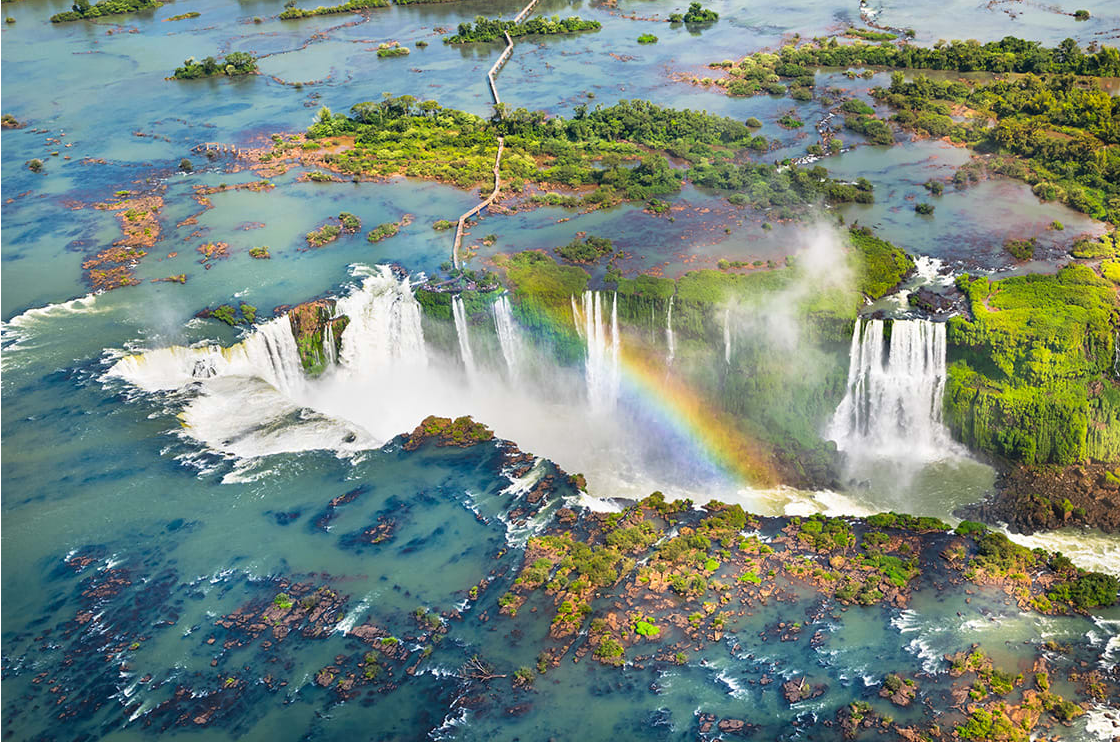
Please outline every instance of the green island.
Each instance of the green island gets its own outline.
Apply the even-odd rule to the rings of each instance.
[[[57,23],[131,13],[139,10],[157,8],[164,4],[158,0],[103,0],[92,5],[88,0],[76,0],[71,10],[53,14],[49,20],[53,23]]]
[[[206,57],[200,61],[195,61],[193,57],[186,60],[183,65],[174,71],[173,78],[183,80],[204,78],[222,75],[232,77],[236,76],[256,74],[257,70],[256,60],[251,53],[244,52],[231,52],[221,59],[210,56]]]
[[[733,192],[731,203],[778,207],[781,218],[791,217],[797,208],[822,202],[873,201],[872,188],[865,179],[854,185],[833,181],[820,166],[806,169],[745,161],[735,155],[767,150],[766,139],[753,135],[749,127],[730,118],[665,108],[643,101],[623,101],[611,107],[577,107],[573,118],[549,117],[518,108],[493,121],[428,102],[406,96],[353,105],[349,116],[323,111],[305,135],[309,143],[333,141],[333,151],[322,156],[322,165],[346,174],[378,176],[405,175],[451,182],[460,187],[484,186],[492,180],[498,135],[505,137],[505,151],[500,165],[502,181],[516,192],[533,182],[580,189],[576,194],[533,194],[534,201],[569,206],[609,206],[625,200],[644,200],[681,190],[682,171],[671,166],[666,156],[684,159],[689,166],[682,174],[698,185]],[[307,151],[283,139],[261,160],[272,163]]]
[[[498,19],[488,19],[481,15],[476,17],[474,23],[460,23],[456,33],[443,39],[445,44],[461,44],[502,40],[507,33],[511,38],[529,35],[544,35],[567,34],[598,30],[602,25],[597,21],[585,20],[575,16],[563,19],[556,15],[551,18],[532,17],[520,23]]]
[[[783,47],[777,54],[758,52],[735,62],[729,59],[709,66],[727,72],[725,79],[693,79],[696,83],[721,86],[731,96],[789,93],[794,98],[811,97],[814,68],[866,66],[893,69],[890,88],[874,88],[870,95],[897,112],[890,118],[904,129],[924,136],[948,139],[994,157],[968,165],[1026,181],[1041,199],[1060,201],[1097,219],[1120,224],[1120,135],[1115,122],[1118,100],[1099,87],[1098,78],[1120,75],[1120,51],[1106,46],[1087,54],[1070,38],[1054,48],[1008,36],[1000,41],[983,44],[955,41],[930,48],[889,44],[839,44],[833,39]],[[841,103],[845,127],[865,136],[872,144],[891,144],[894,138],[887,123],[875,117],[874,109],[854,97]],[[1022,77],[983,83],[961,80],[934,80],[920,74],[908,81],[901,70],[947,70],[959,72],[1024,73]],[[969,179],[962,172],[957,184],[966,185]],[[794,119],[782,125],[797,125]]]
[[[286,4],[284,9],[278,17],[282,20],[289,20],[359,11],[364,9],[389,7],[391,3],[387,0],[350,0],[346,3],[334,6],[321,6],[311,9],[305,9],[296,7],[294,0],[289,0]]]

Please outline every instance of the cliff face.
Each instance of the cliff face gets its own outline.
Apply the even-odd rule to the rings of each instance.
[[[337,358],[341,350],[343,332],[349,323],[349,318],[345,316],[333,317],[336,305],[334,299],[321,299],[298,305],[290,310],[288,317],[305,372],[310,376],[317,376],[325,370],[331,357]],[[328,336],[328,328],[333,347],[326,347],[325,343]]]
[[[956,318],[949,323],[949,340],[955,357],[945,391],[946,419],[954,435],[973,449],[1018,463],[1070,465],[1090,459],[1106,462],[1120,462],[1120,382],[1113,367],[1116,349],[1115,329],[1120,323],[1120,306],[1114,286],[1085,266],[1070,266],[1053,276],[1032,275],[993,281],[961,279],[974,320]]]

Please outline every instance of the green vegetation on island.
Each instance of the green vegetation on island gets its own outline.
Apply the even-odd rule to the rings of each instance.
[[[1041,43],[1008,36],[1001,40],[982,44],[975,41],[953,41],[925,47],[908,44],[838,44],[834,38],[826,42],[783,46],[778,55],[783,65],[837,67],[852,67],[865,66],[910,69],[950,70],[960,72],[985,71],[989,72],[1050,73],[1067,73],[1096,76],[1120,76],[1120,52],[1114,47],[1103,46],[1095,53],[1083,53],[1073,39],[1067,39],[1054,48],[1045,47]]]
[[[126,14],[140,10],[160,7],[163,3],[158,0],[103,0],[91,6],[89,0],[76,0],[70,11],[61,12],[51,16],[50,21],[54,23],[66,22],[112,15]]]
[[[346,3],[334,6],[319,6],[313,9],[302,9],[297,7],[290,1],[278,17],[282,20],[298,19],[316,16],[353,12],[373,8],[389,7],[389,0],[350,0]]]
[[[256,59],[249,52],[230,52],[222,60],[209,56],[198,62],[192,57],[185,60],[183,66],[176,68],[173,77],[181,80],[211,77],[219,75],[234,76],[253,74],[257,72]]]
[[[586,20],[573,16],[562,20],[558,15],[548,18],[536,16],[528,18],[520,23],[498,19],[488,19],[481,15],[476,17],[473,24],[468,22],[460,23],[455,34],[443,38],[445,44],[460,44],[501,40],[508,34],[511,38],[528,35],[542,35],[567,34],[598,30],[602,27],[598,21]]]
[[[1032,184],[1035,195],[1046,201],[1058,200],[1095,218],[1120,224],[1120,100],[1101,89],[1096,81],[1082,81],[1067,75],[1042,78],[1032,75],[977,85],[954,81],[935,81],[920,75],[908,83],[900,72],[895,72],[889,88],[873,90],[875,97],[898,111],[892,118],[904,128],[932,137],[947,137],[985,153],[995,153],[984,165],[988,169]],[[952,116],[959,111],[970,117],[960,124]]]
[[[672,23],[700,24],[713,22],[719,20],[719,14],[709,9],[703,8],[699,2],[691,2],[688,9],[684,14],[670,14],[668,20]]]
[[[507,189],[518,192],[528,183],[546,183],[572,187],[592,186],[581,194],[536,194],[541,201],[562,205],[605,206],[625,200],[647,201],[652,197],[679,191],[685,174],[697,185],[734,192],[732,203],[778,208],[781,218],[794,216],[794,208],[820,202],[873,201],[871,185],[864,179],[853,185],[831,180],[823,168],[778,167],[771,164],[740,162],[739,153],[768,149],[767,141],[741,122],[700,112],[664,108],[645,101],[622,101],[611,107],[577,106],[571,120],[518,108],[490,121],[409,96],[353,105],[349,116],[334,114],[324,108],[306,135],[312,141],[352,136],[354,145],[324,156],[323,163],[344,173],[383,176],[399,174],[449,181],[461,187],[490,185],[499,134],[506,138],[500,173]],[[671,167],[666,155],[682,159],[692,166],[687,170]]]

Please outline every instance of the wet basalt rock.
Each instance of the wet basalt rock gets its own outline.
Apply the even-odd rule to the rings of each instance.
[[[1117,464],[1085,463],[1067,467],[1037,467],[1016,465],[1002,472],[997,482],[996,494],[980,504],[960,508],[958,512],[962,517],[989,522],[1005,522],[1012,532],[1027,534],[1075,525],[1095,527],[1106,533],[1120,532],[1120,480],[1115,473]]]
[[[964,306],[964,295],[955,288],[946,293],[937,293],[925,285],[907,295],[908,304],[931,315],[938,316],[961,310]]]
[[[429,416],[409,435],[402,445],[405,451],[415,451],[428,441],[433,441],[436,446],[443,447],[449,446],[467,448],[493,439],[493,432],[483,424],[474,422],[470,415],[453,419],[434,416]]]

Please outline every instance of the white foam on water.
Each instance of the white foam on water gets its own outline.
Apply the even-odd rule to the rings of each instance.
[[[1109,742],[1120,735],[1120,707],[1097,704],[1087,710],[1084,716],[1084,731],[1094,739]]]
[[[1105,534],[1097,530],[1074,528],[1065,528],[1047,532],[1040,532],[1030,535],[1014,534],[1001,528],[1010,540],[1029,548],[1040,548],[1052,552],[1059,551],[1070,559],[1080,568],[1093,571],[1098,571],[1120,576],[1120,538]]]

